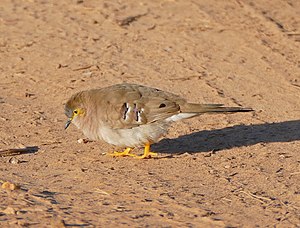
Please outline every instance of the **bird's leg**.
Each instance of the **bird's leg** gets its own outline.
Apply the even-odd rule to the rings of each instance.
[[[154,156],[157,156],[157,153],[153,152],[150,152],[150,143],[147,143],[145,146],[144,150],[144,154],[141,156],[137,156],[137,158],[141,159],[150,158]]]
[[[136,156],[134,154],[130,154],[130,152],[132,149],[133,148],[128,148],[130,147],[126,148],[123,152],[115,152],[117,151],[113,152],[115,153],[109,154],[114,157],[123,156],[121,157],[130,156]]]

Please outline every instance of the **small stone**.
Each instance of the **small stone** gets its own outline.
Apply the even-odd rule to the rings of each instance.
[[[89,169],[87,168],[81,168],[82,173],[83,172],[85,172]]]
[[[83,76],[87,77],[91,77],[93,73],[94,72],[89,71],[89,72],[82,73]]]
[[[1,185],[2,189],[10,189],[10,182],[5,182]]]
[[[89,139],[81,138],[77,140],[79,144],[80,143],[86,143],[91,142]]]
[[[16,212],[14,208],[8,206],[7,208],[2,211],[2,213],[7,214],[16,214]]]
[[[11,190],[15,190],[21,188],[17,185],[9,182],[4,182],[1,187],[3,188],[1,189]]]
[[[83,143],[85,141],[81,138],[77,140],[79,144],[80,143]]]
[[[64,68],[68,67],[68,64],[58,64],[56,67],[56,69]]]
[[[16,164],[20,163],[20,160],[15,157],[12,157],[7,161],[12,164]]]

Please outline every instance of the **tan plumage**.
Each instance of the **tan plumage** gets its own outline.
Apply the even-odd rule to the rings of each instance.
[[[80,92],[72,96],[65,105],[65,113],[69,119],[66,125],[66,129],[72,121],[88,138],[95,140],[102,140],[114,145],[128,147],[125,151],[121,153],[114,152],[113,156],[135,156],[130,153],[131,148],[139,146],[145,146],[145,153],[139,158],[145,158],[156,155],[149,150],[151,144],[157,141],[166,131],[169,125],[173,122],[182,119],[190,118],[204,113],[225,112],[244,112],[251,111],[253,109],[237,107],[224,107],[219,104],[199,104],[189,103],[184,99],[177,95],[157,89],[135,84],[129,84],[125,83],[99,89],[94,89]]]

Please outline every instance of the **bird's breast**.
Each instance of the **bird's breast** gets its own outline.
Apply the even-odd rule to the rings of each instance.
[[[101,126],[98,131],[98,138],[110,144],[112,144],[118,146],[135,147],[139,146],[143,146],[147,143],[151,143],[155,142],[166,132],[167,128],[168,127],[164,124],[160,124],[154,123],[156,124],[151,124],[136,126],[138,127],[119,129],[113,129],[108,126]]]

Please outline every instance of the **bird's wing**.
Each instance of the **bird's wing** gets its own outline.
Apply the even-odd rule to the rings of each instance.
[[[180,113],[180,105],[186,103],[184,99],[176,95],[156,89],[134,84],[119,84],[113,86],[97,90],[94,90],[96,102],[98,107],[97,114],[101,116],[101,120],[114,129],[123,128],[132,128],[140,125],[152,123],[158,121],[163,121],[169,117]]]

